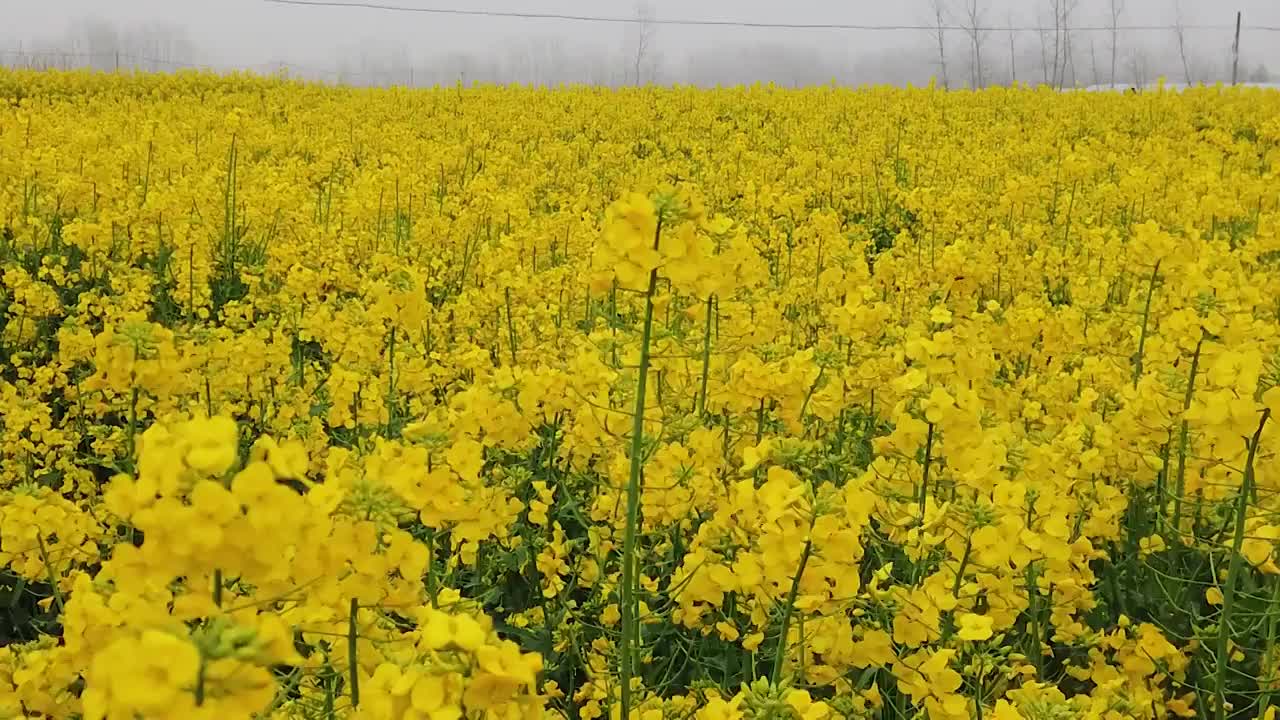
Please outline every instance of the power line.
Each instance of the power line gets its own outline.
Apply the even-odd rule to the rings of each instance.
[[[453,8],[428,8],[349,0],[262,0],[266,3],[290,6],[365,10],[455,16],[531,20],[550,20],[612,24],[645,24],[702,27],[722,27],[766,29],[879,31],[928,31],[1009,32],[1051,32],[1056,28],[1039,26],[996,26],[972,28],[959,25],[946,25],[819,23],[762,22],[718,19],[672,18],[651,18],[487,10],[472,10]],[[1068,29],[1072,32],[1112,32],[1173,31],[1180,28],[1176,25],[1123,25],[1113,28],[1109,26],[1073,26]],[[1182,30],[1234,30],[1234,25],[1181,25]],[[1264,26],[1244,26],[1249,30],[1280,31],[1280,27]]]

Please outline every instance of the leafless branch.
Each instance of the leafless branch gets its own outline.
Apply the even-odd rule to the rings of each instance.
[[[949,76],[947,67],[945,43],[946,13],[944,0],[930,0],[930,7],[936,28],[933,33],[936,40],[938,55],[938,63],[940,70],[942,82],[944,89],[949,89]]]
[[[967,0],[965,7],[964,29],[970,40],[971,48],[971,85],[976,88],[983,87],[985,83],[983,74],[982,51],[982,44],[987,32],[984,21],[985,8],[980,0]]]
[[[640,0],[636,6],[636,17],[637,21],[630,26],[633,36],[634,50],[633,77],[636,87],[644,84],[643,72],[656,30],[656,15],[652,6],[648,0]]]
[[[1183,21],[1182,8],[1180,0],[1175,5],[1175,24],[1174,28],[1177,40],[1179,54],[1184,73],[1185,81],[1187,85],[1193,84],[1191,72],[1186,49],[1185,36],[1185,29]]]
[[[1110,0],[1110,22],[1111,50],[1109,82],[1114,86],[1116,82],[1116,69],[1117,55],[1119,44],[1119,20],[1124,10],[1125,5],[1124,0]]]

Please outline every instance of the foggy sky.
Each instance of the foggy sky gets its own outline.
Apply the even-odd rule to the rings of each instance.
[[[444,16],[348,9],[288,7],[247,0],[0,0],[0,50],[37,47],[56,48],[76,21],[103,20],[121,29],[161,24],[184,29],[201,62],[221,67],[286,62],[327,69],[349,66],[359,56],[397,54],[416,65],[450,52],[511,59],[515,48],[541,47],[569,57],[585,53],[613,53],[623,63],[628,53],[627,26],[560,21]],[[652,42],[665,67],[678,68],[725,47],[771,46],[819,56],[847,73],[871,67],[892,75],[894,62],[926,63],[937,57],[931,34],[923,32],[875,32],[844,30],[794,30],[658,26]],[[755,0],[650,0],[657,17],[799,23],[926,24],[931,21],[927,0],[790,0],[784,3]],[[400,5],[620,16],[634,15],[635,0],[387,0]],[[1230,25],[1236,9],[1243,10],[1245,24],[1280,26],[1280,0],[1238,0],[1230,5],[1206,0],[1181,1],[1184,23]],[[985,0],[987,25],[1047,23],[1048,0]],[[1242,39],[1242,71],[1264,62],[1280,75],[1280,33],[1245,32]],[[1220,63],[1230,54],[1231,32],[1187,30],[1187,42],[1205,64]],[[1175,0],[1127,0],[1122,24],[1173,23]],[[1133,32],[1120,39],[1125,48],[1142,47],[1158,56],[1176,51],[1173,33]],[[1081,0],[1073,24],[1106,24],[1108,0]],[[965,76],[966,39],[955,31],[947,38],[953,75]],[[1079,33],[1074,41],[1077,53],[1108,52],[1108,33]],[[1008,63],[1010,39],[1002,32],[988,38],[985,62]],[[1040,39],[1031,32],[1015,37],[1018,53],[1037,53]],[[961,0],[948,0],[959,23]]]

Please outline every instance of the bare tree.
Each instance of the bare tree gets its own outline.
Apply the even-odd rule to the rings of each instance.
[[[1062,9],[1065,0],[1047,0],[1052,26],[1051,46],[1042,33],[1042,43],[1046,46],[1042,48],[1042,53],[1046,53],[1051,49],[1051,69],[1048,82],[1055,88],[1060,87],[1063,68],[1063,56]]]
[[[119,28],[107,21],[96,19],[86,19],[70,23],[63,38],[51,39],[47,50],[39,50],[35,55],[49,58],[62,67],[84,66],[107,70],[131,67],[157,71],[166,71],[193,65],[197,51],[184,29],[174,25],[158,24]]]
[[[1040,42],[1040,54],[1043,79],[1043,83],[1047,85],[1050,84],[1049,63],[1048,46],[1049,48],[1047,24],[1041,15],[1037,14],[1039,28]]]
[[[635,86],[644,84],[643,73],[651,52],[656,29],[656,14],[652,5],[648,0],[639,0],[635,9],[635,21],[629,24],[630,43],[633,51],[632,56],[633,64],[632,73]]]
[[[1100,84],[1100,80],[1096,52],[1095,43],[1092,38],[1090,41],[1090,53],[1092,76],[1092,85],[1096,86]]]
[[[1060,73],[1062,53],[1062,45],[1061,6],[1064,0],[1049,0],[1053,23],[1053,64],[1051,84],[1055,87],[1060,87]]]
[[[987,31],[983,26],[985,8],[979,0],[968,0],[965,6],[964,29],[970,40],[971,48],[971,83],[973,87],[978,88],[983,87],[984,83],[982,59],[982,44]]]
[[[113,24],[97,18],[77,22],[72,25],[69,41],[73,49],[80,49],[82,42],[84,50],[88,56],[88,66],[107,69],[118,69],[118,63],[122,50],[126,52],[121,34]]]
[[[944,0],[930,0],[930,9],[933,15],[935,29],[934,33],[936,41],[938,54],[938,64],[940,69],[942,82],[944,89],[949,89],[949,76],[947,66],[945,45],[946,15]]]
[[[1017,84],[1017,68],[1014,25],[1012,13],[1010,14],[1008,23],[1009,27],[1010,71],[1010,85]]]
[[[1072,15],[1079,4],[1079,0],[1048,0],[1048,5],[1052,18],[1053,41],[1052,46],[1052,82],[1054,86],[1060,88],[1064,86],[1069,72],[1073,85],[1076,81],[1076,76],[1072,43],[1071,21]],[[1042,43],[1047,44],[1042,33]],[[1047,53],[1047,48],[1042,48],[1042,52]]]
[[[1078,84],[1075,60],[1074,36],[1072,30],[1072,17],[1081,0],[1059,0],[1061,16],[1062,48],[1062,74],[1060,78],[1060,87],[1067,85],[1068,73],[1070,77],[1070,83],[1073,87]]]
[[[1064,40],[1063,44],[1064,48],[1063,80],[1059,87],[1067,85],[1066,78],[1068,72],[1070,75],[1070,85],[1074,87],[1078,84],[1075,63],[1075,54],[1073,44],[1073,36],[1071,30],[1069,13],[1064,16],[1063,26]]]
[[[1138,48],[1130,52],[1129,62],[1131,77],[1131,81],[1133,86],[1140,89],[1146,87],[1148,80],[1148,59],[1145,50]]]
[[[1175,24],[1174,28],[1177,40],[1179,55],[1183,69],[1185,81],[1188,86],[1193,84],[1191,72],[1187,54],[1185,39],[1185,30],[1183,20],[1182,8],[1180,0],[1175,5]]]
[[[1124,0],[1110,0],[1110,22],[1111,50],[1109,82],[1114,86],[1116,82],[1116,69],[1117,53],[1119,45],[1119,20],[1124,10],[1125,5]]]

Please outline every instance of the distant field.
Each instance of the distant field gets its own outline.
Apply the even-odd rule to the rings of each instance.
[[[1280,689],[1280,219],[1280,92],[1250,88],[1104,94],[1025,90],[527,89],[360,90],[198,74],[124,76],[0,71],[0,718],[613,718],[653,720],[1273,718]]]

